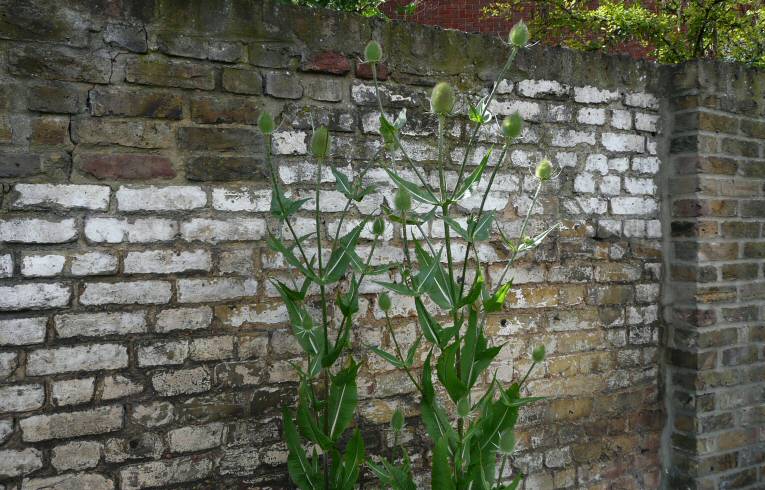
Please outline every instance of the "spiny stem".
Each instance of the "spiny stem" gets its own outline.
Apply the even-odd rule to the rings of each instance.
[[[406,364],[406,360],[401,350],[392,327],[389,316],[387,310],[385,313],[386,321],[386,325],[392,340],[393,341],[397,356],[401,362],[407,375],[421,394],[423,390],[420,385],[416,380],[416,378],[412,375],[408,365]]]
[[[501,275],[499,280],[496,285],[497,288],[501,286],[508,271],[517,256],[517,252],[521,241],[523,241],[525,231],[533,209],[536,204],[542,185],[542,180],[538,184],[533,197],[532,202],[529,207],[520,231],[519,242],[515,247],[512,254]]]
[[[507,460],[508,459],[507,455],[503,455],[502,457],[502,461],[497,479],[497,489],[503,488],[502,487],[501,482]]]

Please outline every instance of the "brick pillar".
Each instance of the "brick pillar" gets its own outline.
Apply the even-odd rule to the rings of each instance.
[[[668,166],[665,182],[669,223],[666,290],[667,399],[668,419],[665,442],[665,463],[668,489],[702,489],[759,488],[765,478],[765,328],[763,324],[765,236],[762,231],[765,220],[765,74],[727,63],[692,63],[672,69],[670,84]]]

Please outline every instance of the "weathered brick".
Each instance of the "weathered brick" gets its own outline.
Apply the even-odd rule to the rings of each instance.
[[[230,68],[224,68],[222,76],[222,86],[226,91],[238,94],[253,95],[260,95],[263,91],[263,79],[259,72],[253,70],[249,70]]]
[[[54,276],[62,272],[65,264],[66,257],[61,255],[27,255],[22,258],[21,269],[21,274],[26,277],[47,277]]]
[[[60,347],[49,349],[40,349],[31,351],[28,355],[27,364],[27,374],[31,376],[41,376],[61,373],[83,371],[92,371],[104,369],[118,369],[127,367],[128,363],[127,349],[123,346],[116,344],[94,344],[85,346]]]
[[[12,47],[8,50],[7,55],[8,70],[12,74],[23,77],[67,81],[99,83],[108,83],[113,63],[105,51],[97,51],[77,50],[61,46],[45,45],[26,45]]]
[[[157,317],[156,326],[157,331],[162,332],[167,332],[179,330],[197,330],[209,328],[212,318],[212,309],[209,307],[204,307],[187,308],[167,309],[160,312]]]
[[[226,241],[260,240],[265,234],[266,228],[264,219],[250,218],[233,218],[226,220],[218,220],[202,218],[195,218],[181,224],[181,234],[186,241],[200,241],[214,243]]]
[[[237,211],[262,212],[270,210],[271,194],[271,189],[255,189],[244,187],[234,189],[228,188],[215,188],[212,192],[212,205],[214,209],[225,211]]]
[[[518,93],[523,96],[537,98],[559,98],[568,95],[570,87],[554,80],[522,80],[517,83]]]
[[[178,143],[181,148],[194,151],[230,151],[263,154],[263,137],[261,133],[253,129],[237,128],[202,127],[184,127],[178,129]]]
[[[40,490],[59,489],[63,490],[74,489],[103,490],[114,490],[114,482],[105,476],[94,473],[71,473],[57,476],[42,478],[24,479],[23,490]]]
[[[251,296],[255,295],[257,291],[257,281],[253,279],[246,280],[235,278],[212,278],[208,279],[179,279],[177,283],[178,293],[178,301],[185,303],[212,302]]]
[[[223,441],[225,426],[220,422],[199,426],[194,426],[184,427],[172,430],[167,435],[168,445],[171,451],[177,453],[200,451],[220,446]]]
[[[85,284],[84,289],[79,299],[80,303],[84,305],[127,304],[161,304],[169,302],[171,295],[170,282],[147,280],[143,281],[108,283],[103,282]]]
[[[31,125],[31,133],[28,139],[32,145],[59,146],[64,146],[68,148],[72,146],[72,141],[70,135],[70,124],[69,117],[63,116],[42,116],[32,120]],[[0,128],[0,140],[2,140],[3,129]]]
[[[38,174],[43,171],[43,163],[39,155],[24,153],[16,153],[0,151],[0,177],[24,177]]]
[[[134,405],[131,416],[131,421],[139,425],[149,428],[157,427],[169,424],[175,420],[175,409],[173,404],[169,402],[159,401],[145,403]]]
[[[265,78],[265,93],[276,98],[287,99],[300,99],[303,95],[303,87],[298,77],[288,72],[268,72]]]
[[[39,207],[44,208],[50,207],[75,208],[83,208],[93,210],[106,210],[109,204],[110,190],[109,186],[85,185],[63,185],[41,184],[16,184],[13,189],[17,194],[12,203],[13,208]]]
[[[93,251],[72,256],[71,261],[70,270],[71,274],[76,276],[93,275],[115,273],[119,261],[115,255],[103,252]]]
[[[300,65],[303,71],[326,73],[336,75],[343,75],[349,72],[351,68],[351,64],[349,59],[341,53],[334,51],[320,51],[322,52],[313,53]]]
[[[77,441],[57,446],[52,450],[51,461],[53,467],[60,471],[74,470],[78,471],[96,467],[100,461],[102,448],[102,444],[95,441]]]
[[[203,479],[211,474],[214,467],[213,460],[208,457],[190,456],[143,463],[126,467],[120,470],[121,490],[137,490],[145,488],[185,483]]]
[[[201,361],[220,360],[234,357],[234,338],[230,336],[219,336],[215,337],[210,337],[193,339],[190,344],[189,349],[189,355],[192,360]]]
[[[24,318],[0,320],[0,346],[17,345],[27,345],[41,343],[45,341],[47,317],[36,317],[34,318]]]
[[[56,381],[52,382],[51,399],[55,406],[65,406],[86,403],[92,400],[94,392],[95,382],[95,378],[86,378]]]
[[[122,146],[147,149],[156,148],[167,148],[173,145],[173,129],[167,122],[147,120],[118,120],[102,118],[84,118],[74,120],[72,126],[72,133],[74,142],[80,144],[88,144],[99,145],[110,144]]]
[[[104,378],[101,390],[101,400],[111,400],[134,395],[139,394],[143,391],[144,388],[142,384],[134,381],[122,375],[115,374]]]
[[[595,145],[595,133],[568,129],[569,130],[553,130],[552,139],[552,145],[562,147],[573,147],[580,144]]]
[[[337,102],[341,101],[343,97],[343,83],[335,80],[319,79],[307,79],[304,83],[306,94],[311,98],[318,101]]]
[[[191,116],[193,121],[197,123],[207,124],[230,123],[256,124],[260,111],[260,107],[257,101],[250,97],[221,96],[213,97],[208,97],[197,96],[191,98]]]
[[[615,197],[610,200],[612,213],[620,215],[650,215],[656,213],[658,209],[658,206],[656,200],[650,198],[636,197]]]
[[[597,108],[581,108],[577,113],[577,120],[579,123],[593,125],[604,125],[606,121],[606,110]]]
[[[186,161],[186,178],[191,181],[227,181],[250,180],[260,180],[269,175],[269,171],[266,167],[265,160],[262,158],[223,156],[211,155],[191,158]]]
[[[58,283],[49,284],[41,283],[27,283],[14,286],[0,287],[0,310],[46,309],[67,306],[71,297],[71,290],[68,286]]]
[[[145,53],[148,51],[147,34],[145,28],[141,26],[123,24],[109,23],[104,31],[103,36],[104,42],[110,45],[124,48],[136,53]]]
[[[607,150],[615,152],[630,152],[645,153],[645,137],[643,136],[626,133],[603,133],[601,137],[602,144]]]
[[[605,103],[614,101],[619,99],[619,92],[601,89],[591,86],[585,86],[583,87],[574,87],[574,99],[576,102],[589,104],[594,103]]]
[[[11,277],[14,271],[14,264],[12,255],[8,254],[0,255],[0,278],[4,278]]]
[[[14,352],[2,352],[0,355],[0,380],[3,380],[11,376],[18,367],[18,354]]]
[[[181,95],[152,90],[136,90],[112,88],[95,88],[89,92],[89,104],[91,116],[132,116],[173,119],[181,119],[183,114],[183,99]]]
[[[209,371],[204,367],[196,367],[198,368],[183,369],[172,371],[159,372],[153,375],[151,381],[154,388],[157,393],[162,396],[174,396],[182,394],[190,394],[208,391],[211,387],[211,377]]]
[[[635,107],[658,110],[659,106],[659,102],[656,96],[652,94],[643,92],[637,93],[630,93],[625,93],[625,105]]]
[[[193,89],[211,90],[215,88],[215,71],[213,67],[204,63],[148,57],[133,57],[128,59],[125,65],[125,80],[132,83]]]
[[[53,320],[58,337],[65,338],[82,336],[87,337],[97,337],[109,335],[123,335],[146,332],[147,328],[145,313],[141,312],[128,312],[104,313],[71,313],[56,315]]]
[[[206,192],[199,187],[185,186],[158,187],[154,186],[137,188],[121,186],[116,192],[117,206],[120,211],[161,211],[188,210],[203,207],[207,204]]]
[[[177,341],[162,341],[156,342],[146,345],[139,346],[137,350],[137,357],[138,365],[142,367],[150,366],[171,365],[176,365],[183,364],[188,356],[189,349],[187,340],[181,340]]]
[[[93,242],[118,243],[124,242],[137,243],[143,243],[173,240],[177,235],[179,228],[177,221],[169,219],[149,218],[126,219],[110,218],[90,218],[85,221],[84,232],[87,239]]]
[[[15,477],[31,473],[43,467],[42,453],[36,449],[30,448],[19,450],[10,449],[6,450],[0,450],[0,477],[6,478]]]
[[[0,412],[23,412],[38,409],[45,403],[45,393],[44,386],[39,384],[27,384],[25,385],[13,385],[0,387]]]
[[[22,432],[22,437],[25,442],[38,442],[53,439],[68,438],[96,434],[102,434],[116,431],[122,429],[124,408],[120,406],[105,406],[88,410],[47,415],[39,415],[23,419],[19,422]]]
[[[74,219],[66,219],[59,221],[55,221],[33,218],[8,218],[10,219],[0,220],[0,242],[21,243],[62,243],[73,241],[78,235]]]
[[[241,44],[234,42],[217,40],[206,37],[189,36],[181,34],[175,33],[162,33],[157,36],[157,46],[160,52],[171,55],[185,57],[217,61],[232,62],[241,61],[244,55],[244,48]]]
[[[29,87],[29,93],[27,103],[27,107],[32,111],[56,113],[68,113],[75,114],[85,111],[87,102],[87,90],[83,87],[78,85],[56,82],[50,82],[44,85],[36,84]]]
[[[99,179],[115,179],[144,180],[156,178],[174,178],[176,174],[171,160],[167,157],[157,155],[141,154],[96,154],[86,153],[77,155],[75,162],[80,170]]]
[[[161,250],[153,250],[155,251],[133,252],[129,252],[124,259],[124,271],[126,274],[141,273],[147,273],[164,274],[197,270],[205,271],[209,271],[211,267],[211,258],[210,253],[204,250],[183,251]]]

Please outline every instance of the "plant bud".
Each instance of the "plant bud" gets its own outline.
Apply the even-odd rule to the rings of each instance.
[[[519,113],[516,111],[511,115],[505,118],[502,122],[501,126],[501,130],[506,139],[512,139],[516,138],[520,135],[522,127],[522,119]]]
[[[263,111],[259,116],[258,121],[258,126],[260,130],[263,134],[271,134],[274,130],[275,127],[273,118],[271,114],[267,111]]]
[[[391,422],[391,427],[394,432],[399,432],[403,429],[405,421],[403,413],[397,408],[392,417]]]
[[[547,181],[551,179],[552,175],[552,163],[547,159],[543,159],[537,166],[535,172],[536,177],[541,181]]]
[[[539,363],[543,361],[544,361],[546,353],[544,345],[540,345],[532,351],[532,359],[535,363]]]
[[[382,49],[380,44],[374,40],[370,40],[366,46],[364,52],[365,61],[368,63],[379,63],[382,58]]]
[[[412,206],[412,202],[410,193],[404,188],[399,187],[397,191],[394,196],[394,206],[397,210],[405,212],[410,210]]]
[[[372,229],[375,236],[379,236],[383,234],[385,229],[385,223],[383,219],[383,218],[378,216],[373,222]]]
[[[528,43],[529,37],[529,32],[528,28],[524,22],[520,20],[511,30],[509,36],[509,42],[514,46],[520,48],[524,47]]]
[[[314,131],[311,143],[311,149],[315,158],[325,158],[328,154],[330,142],[330,138],[328,130],[324,125]]]
[[[385,312],[388,312],[391,308],[392,305],[391,300],[388,294],[384,292],[378,296],[378,304],[381,309]]]
[[[447,115],[451,113],[455,105],[456,97],[454,89],[447,82],[439,82],[434,88],[431,95],[431,109],[434,113],[442,115]]]
[[[500,434],[499,448],[501,453],[505,455],[510,455],[514,450],[516,442],[513,430],[511,429],[507,429]]]

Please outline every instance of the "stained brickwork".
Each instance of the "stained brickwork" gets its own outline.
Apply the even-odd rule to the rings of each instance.
[[[438,79],[451,80],[469,102],[486,92],[508,51],[497,39],[398,23],[388,23],[252,0],[135,0],[102,4],[36,0],[0,3],[0,177],[3,187],[0,227],[0,488],[268,488],[285,486],[285,446],[280,442],[279,407],[293,400],[299,349],[288,331],[286,311],[267,278],[288,276],[284,263],[265,246],[266,228],[279,232],[272,216],[264,143],[253,125],[262,109],[275,113],[280,124],[272,142],[280,179],[295,195],[309,197],[316,169],[306,150],[311,125],[328,124],[334,139],[332,163],[350,176],[371,164],[381,145],[375,122],[378,116],[369,69],[357,60],[369,38],[380,40],[386,53],[381,97],[386,111],[408,110],[403,144],[431,179],[436,154],[434,117],[427,112],[429,87]],[[550,357],[531,377],[530,392],[550,398],[523,411],[514,466],[529,475],[525,488],[657,488],[660,477],[660,441],[666,415],[660,380],[663,336],[660,306],[666,220],[662,221],[662,101],[665,85],[656,66],[624,59],[535,47],[521,54],[510,76],[500,85],[493,109],[500,116],[519,110],[528,124],[487,202],[507,235],[516,236],[534,184],[530,168],[545,155],[562,169],[532,214],[532,232],[561,219],[564,228],[542,249],[519,263],[508,308],[488,322],[493,343],[509,342],[495,366],[500,380],[507,381],[526,373],[530,348],[544,342]],[[371,454],[389,451],[388,421],[395,407],[404,407],[409,420],[406,443],[415,449],[418,465],[427,465],[424,429],[417,424],[414,386],[364,347],[390,344],[374,297],[378,286],[367,282],[352,345],[360,362],[360,424]],[[743,218],[712,220],[728,233],[743,233],[740,261],[723,257],[718,280],[755,274],[760,202],[737,195],[709,201],[709,210]],[[757,355],[741,349],[757,336],[745,309],[718,310],[732,329],[720,329],[720,374],[755,373]],[[741,159],[703,159],[704,166],[756,173],[762,149],[755,117],[738,117],[739,137],[717,139],[721,151],[740,152]],[[323,226],[334,231],[344,203],[329,173],[322,175]],[[753,282],[722,284],[712,293],[729,302],[744,293],[755,316],[762,298]],[[413,306],[404,298],[395,298],[393,314],[402,338],[414,340]],[[508,254],[496,240],[477,250],[490,265],[489,280],[497,280]],[[376,212],[392,184],[376,166],[366,174],[382,191],[359,206],[362,213]],[[452,160],[460,158],[468,120],[456,116],[449,129]],[[390,225],[374,261],[397,260],[402,251]],[[482,131],[478,158],[498,141],[495,131]],[[747,428],[760,412],[751,404],[734,426]],[[732,180],[720,193],[747,193],[751,183]],[[678,132],[677,142],[693,153],[698,147]],[[300,229],[312,227],[307,211],[295,224]],[[438,243],[444,231],[436,227],[425,231]],[[698,208],[673,198],[677,210]],[[709,254],[729,254],[716,241]],[[672,250],[692,254],[692,244]]]

